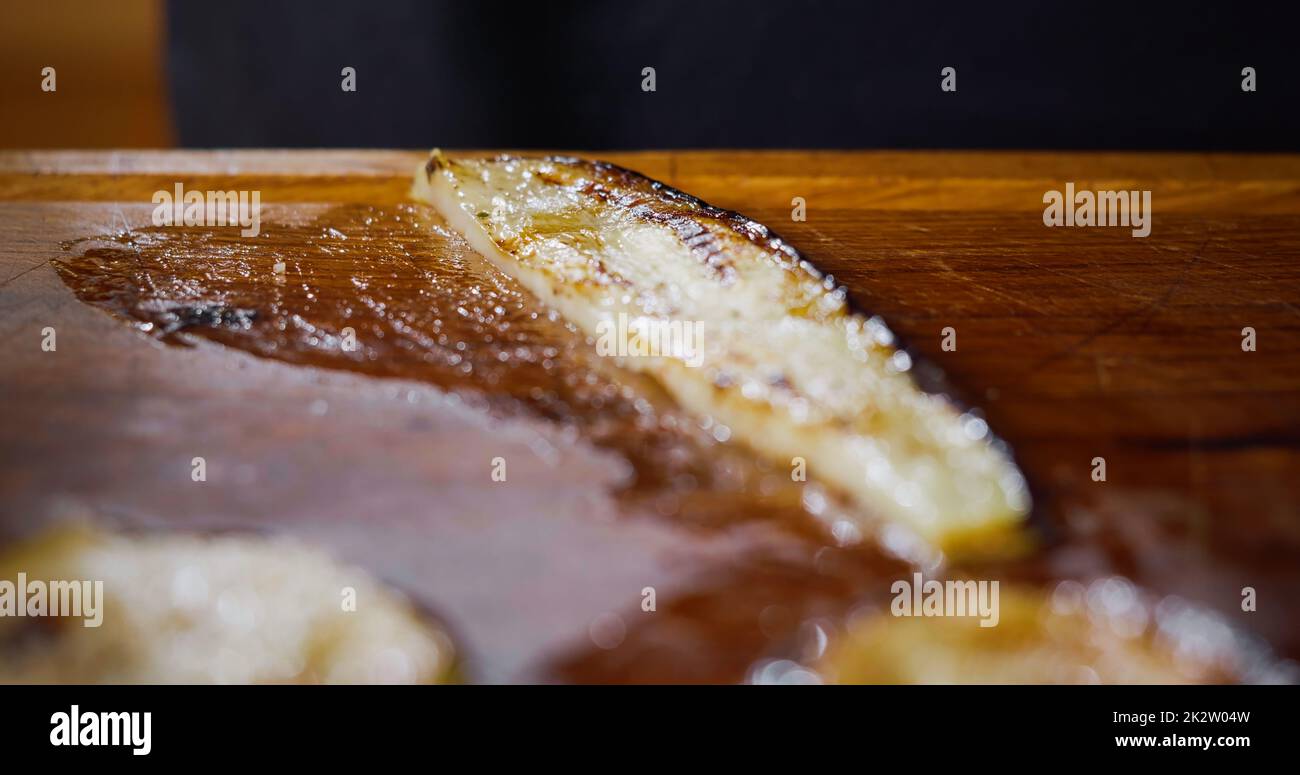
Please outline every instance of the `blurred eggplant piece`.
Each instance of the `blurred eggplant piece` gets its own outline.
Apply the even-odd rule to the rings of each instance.
[[[0,558],[0,581],[13,583],[14,605],[22,603],[23,614],[0,617],[0,683],[438,683],[453,676],[454,651],[449,637],[401,596],[360,570],[339,565],[323,554],[287,539],[252,536],[125,535],[72,527],[58,529],[18,546]],[[43,605],[32,601],[44,594]]]
[[[825,682],[857,684],[1080,684],[1158,684],[1286,681],[1266,656],[1253,650],[1231,630],[1186,603],[1167,602],[1162,609],[1143,600],[1125,579],[1101,579],[1088,588],[1074,582],[1062,582],[1052,595],[1016,586],[1001,590],[995,626],[983,626],[976,616],[896,616],[884,611],[855,621],[811,668]]]

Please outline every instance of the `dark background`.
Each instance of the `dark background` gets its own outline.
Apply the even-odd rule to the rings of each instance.
[[[1128,3],[967,4],[810,2],[792,3],[625,2],[461,3],[394,0],[384,2],[167,4],[165,56],[177,138],[181,146],[633,148],[730,147],[1179,149],[1300,150],[1300,79],[1294,10],[1242,3],[1161,7]],[[957,67],[957,93],[940,91],[940,68]],[[340,90],[342,67],[357,68],[357,92]],[[1257,92],[1241,92],[1243,66],[1257,69]],[[644,66],[656,67],[657,91],[640,90]]]

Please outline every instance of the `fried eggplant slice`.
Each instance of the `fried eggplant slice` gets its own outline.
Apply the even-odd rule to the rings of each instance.
[[[1128,591],[1127,582],[1117,578],[1096,581],[1089,596],[1078,583],[1065,582],[1052,594],[1012,585],[1001,592],[997,625],[984,628],[974,616],[898,617],[882,611],[850,624],[847,632],[837,637],[813,668],[824,682],[858,684],[1068,684],[1210,683],[1275,680],[1264,664],[1247,665],[1245,651],[1232,640],[1233,634],[1223,627],[1199,627],[1189,634],[1174,619],[1190,617],[1176,611],[1160,626],[1150,605],[1133,594],[1110,595],[1096,591],[1119,583]],[[1125,601],[1119,607],[1113,598]]]
[[[723,211],[638,174],[607,163],[564,157],[451,159],[437,150],[416,174],[412,196],[429,203],[483,255],[602,346],[602,338],[623,338],[611,350],[627,367],[653,375],[681,405],[780,466],[806,461],[808,474],[850,496],[875,517],[906,527],[942,550],[963,553],[1016,538],[1031,503],[1024,479],[1003,446],[992,441],[982,420],[959,412],[946,398],[919,390],[909,372],[912,362],[882,320],[852,311],[845,292],[764,226],[735,213]]]
[[[111,532],[74,524],[41,534],[0,553],[0,581],[21,578],[50,589],[38,616],[0,616],[0,683],[185,683],[440,683],[454,680],[455,652],[450,637],[407,599],[360,569],[341,565],[323,552],[281,536]],[[38,592],[25,594],[30,614]]]

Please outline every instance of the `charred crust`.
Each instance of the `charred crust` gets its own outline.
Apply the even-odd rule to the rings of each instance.
[[[582,165],[593,167],[631,189],[655,194],[669,202],[690,208],[695,216],[717,222],[758,247],[779,251],[795,266],[800,267],[819,280],[828,275],[776,232],[765,225],[740,213],[716,207],[692,195],[639,173],[608,162],[554,156],[547,159],[557,164]],[[956,411],[963,413],[977,408],[966,393],[952,385],[941,368],[931,360],[918,353],[894,331],[894,350],[908,353],[913,365],[909,373],[914,384],[925,393],[942,396]],[[995,434],[989,433],[988,444],[1002,446],[1006,455],[1025,477],[1033,504],[1026,523],[1044,533],[1046,505],[1038,495],[1039,489],[1019,464],[1011,446]],[[845,286],[837,285],[843,291],[846,312],[867,319],[873,316]],[[687,214],[661,214],[647,207],[666,222],[676,218],[688,219]]]
[[[430,156],[424,167],[427,180],[431,182],[434,174],[439,171],[450,168],[451,162],[442,151],[440,148],[436,148],[431,151]]]

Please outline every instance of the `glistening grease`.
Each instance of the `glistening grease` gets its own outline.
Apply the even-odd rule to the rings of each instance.
[[[632,474],[619,494],[620,518],[669,520],[702,531],[743,531],[775,525],[777,540],[701,571],[694,589],[659,599],[655,615],[643,615],[630,602],[626,635],[616,649],[595,648],[578,632],[572,653],[555,658],[546,673],[562,681],[704,681],[783,680],[811,675],[786,666],[813,663],[830,678],[855,679],[862,648],[892,655],[910,647],[878,636],[870,623],[888,614],[890,584],[934,559],[859,529],[871,519],[853,515],[817,485],[791,481],[789,469],[773,468],[728,441],[728,431],[705,418],[689,417],[671,405],[654,384],[597,356],[591,343],[478,256],[428,208],[404,205],[388,208],[340,206],[299,222],[265,222],[257,239],[241,238],[236,231],[199,227],[163,227],[124,232],[66,246],[83,252],[58,264],[59,274],[83,301],[108,310],[170,345],[190,346],[206,340],[281,362],[432,383],[500,417],[524,416],[559,426],[574,443],[595,445],[625,458]],[[972,573],[1041,588],[1045,600],[1057,580],[1043,561],[1015,567],[983,567]],[[1028,680],[1078,680],[1082,674],[1072,660],[1088,658],[1044,644],[1049,666]],[[1008,678],[1003,670],[982,667],[979,643],[962,642],[966,678]],[[1185,678],[1197,680],[1233,677],[1219,666],[1193,666]],[[901,668],[874,672],[870,679],[926,679]],[[890,630],[909,642],[925,621]],[[828,648],[844,630],[865,633],[843,639],[845,648]],[[1036,645],[1041,639],[1034,631],[1024,637]],[[830,653],[838,664],[821,664]]]

